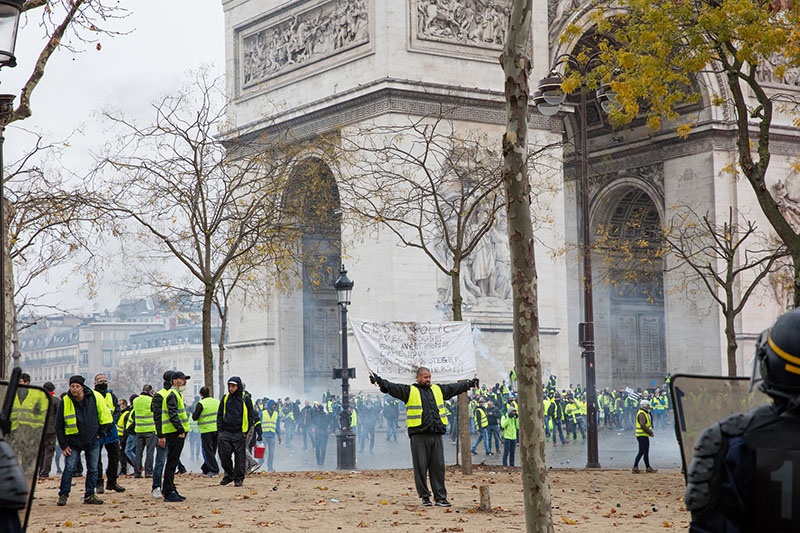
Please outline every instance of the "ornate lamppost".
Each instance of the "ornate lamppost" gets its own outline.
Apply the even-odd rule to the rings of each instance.
[[[6,364],[7,342],[6,292],[6,279],[7,255],[5,238],[7,230],[4,193],[4,180],[5,176],[3,158],[4,130],[12,118],[13,110],[14,95],[6,94],[0,94],[0,325],[0,379],[5,379],[7,374]],[[20,16],[24,0],[0,0],[0,67],[16,67],[15,47]]]
[[[540,113],[546,116],[553,116],[562,108],[567,96],[561,87],[563,80],[557,69],[563,65],[568,65],[579,73],[583,81],[579,94],[578,111],[579,118],[581,221],[583,269],[584,320],[579,326],[579,346],[584,349],[581,357],[585,360],[587,416],[587,468],[600,468],[598,452],[597,403],[595,367],[595,354],[592,283],[592,260],[591,255],[588,168],[589,160],[587,118],[587,88],[585,80],[588,73],[599,60],[599,54],[595,53],[589,56],[583,61],[571,54],[563,54],[557,57],[549,75],[539,81],[538,90],[534,93],[533,100]],[[617,102],[616,96],[606,84],[597,90],[597,99],[603,109],[608,112]]]
[[[351,428],[351,413],[349,399],[349,379],[355,378],[355,368],[348,367],[347,318],[347,307],[350,303],[350,296],[354,283],[348,278],[346,270],[342,264],[339,277],[335,281],[334,286],[337,292],[337,302],[340,307],[341,319],[341,327],[340,331],[342,367],[333,369],[333,379],[342,379],[342,391],[341,398],[342,410],[339,416],[339,431],[337,435],[337,469],[344,470],[351,470],[355,468],[356,460],[355,435]]]

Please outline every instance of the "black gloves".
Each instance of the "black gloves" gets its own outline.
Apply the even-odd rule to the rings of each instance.
[[[472,380],[472,388],[478,388],[480,383],[479,378],[478,379],[477,377]]]
[[[371,372],[370,371],[369,379],[371,384],[374,384],[372,385],[379,383],[380,379],[380,377],[375,374]]]

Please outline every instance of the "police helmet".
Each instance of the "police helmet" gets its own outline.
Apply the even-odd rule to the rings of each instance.
[[[800,395],[800,307],[780,316],[771,328],[762,332],[757,341],[754,361],[753,374],[751,384],[756,385],[755,368],[759,368],[761,380],[758,384],[760,390],[768,395],[789,398]]]

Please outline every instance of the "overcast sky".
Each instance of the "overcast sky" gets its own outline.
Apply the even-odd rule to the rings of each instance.
[[[16,124],[29,130],[40,131],[50,140],[62,140],[72,135],[65,163],[70,166],[81,166],[87,150],[103,141],[103,134],[95,114],[109,104],[128,113],[145,114],[151,103],[160,96],[186,83],[188,71],[204,64],[214,64],[221,73],[224,61],[224,19],[220,0],[136,0],[120,3],[132,10],[129,17],[114,24],[114,29],[131,34],[101,40],[101,51],[93,48],[76,55],[61,49],[50,59],[44,76],[30,101],[34,116]],[[0,92],[18,95],[44,43],[36,18],[42,16],[37,9],[36,17],[21,26],[16,49],[18,67],[0,70]],[[7,163],[23,153],[30,138],[17,132],[12,124],[5,132],[5,156]],[[113,306],[118,298],[115,290],[100,295],[100,309]],[[56,285],[69,302],[72,298],[63,293],[72,289],[60,285],[59,277],[51,277],[49,283]],[[42,287],[42,292],[50,292],[54,287]],[[75,291],[74,299],[85,299]]]

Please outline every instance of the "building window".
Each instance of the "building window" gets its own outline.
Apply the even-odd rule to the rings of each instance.
[[[200,371],[202,368],[202,359],[198,358],[197,358],[195,359],[194,360],[194,371]]]
[[[79,364],[83,367],[88,366],[89,362],[89,355],[88,350],[80,350]]]
[[[111,367],[113,364],[113,351],[110,349],[102,349],[102,367]]]

